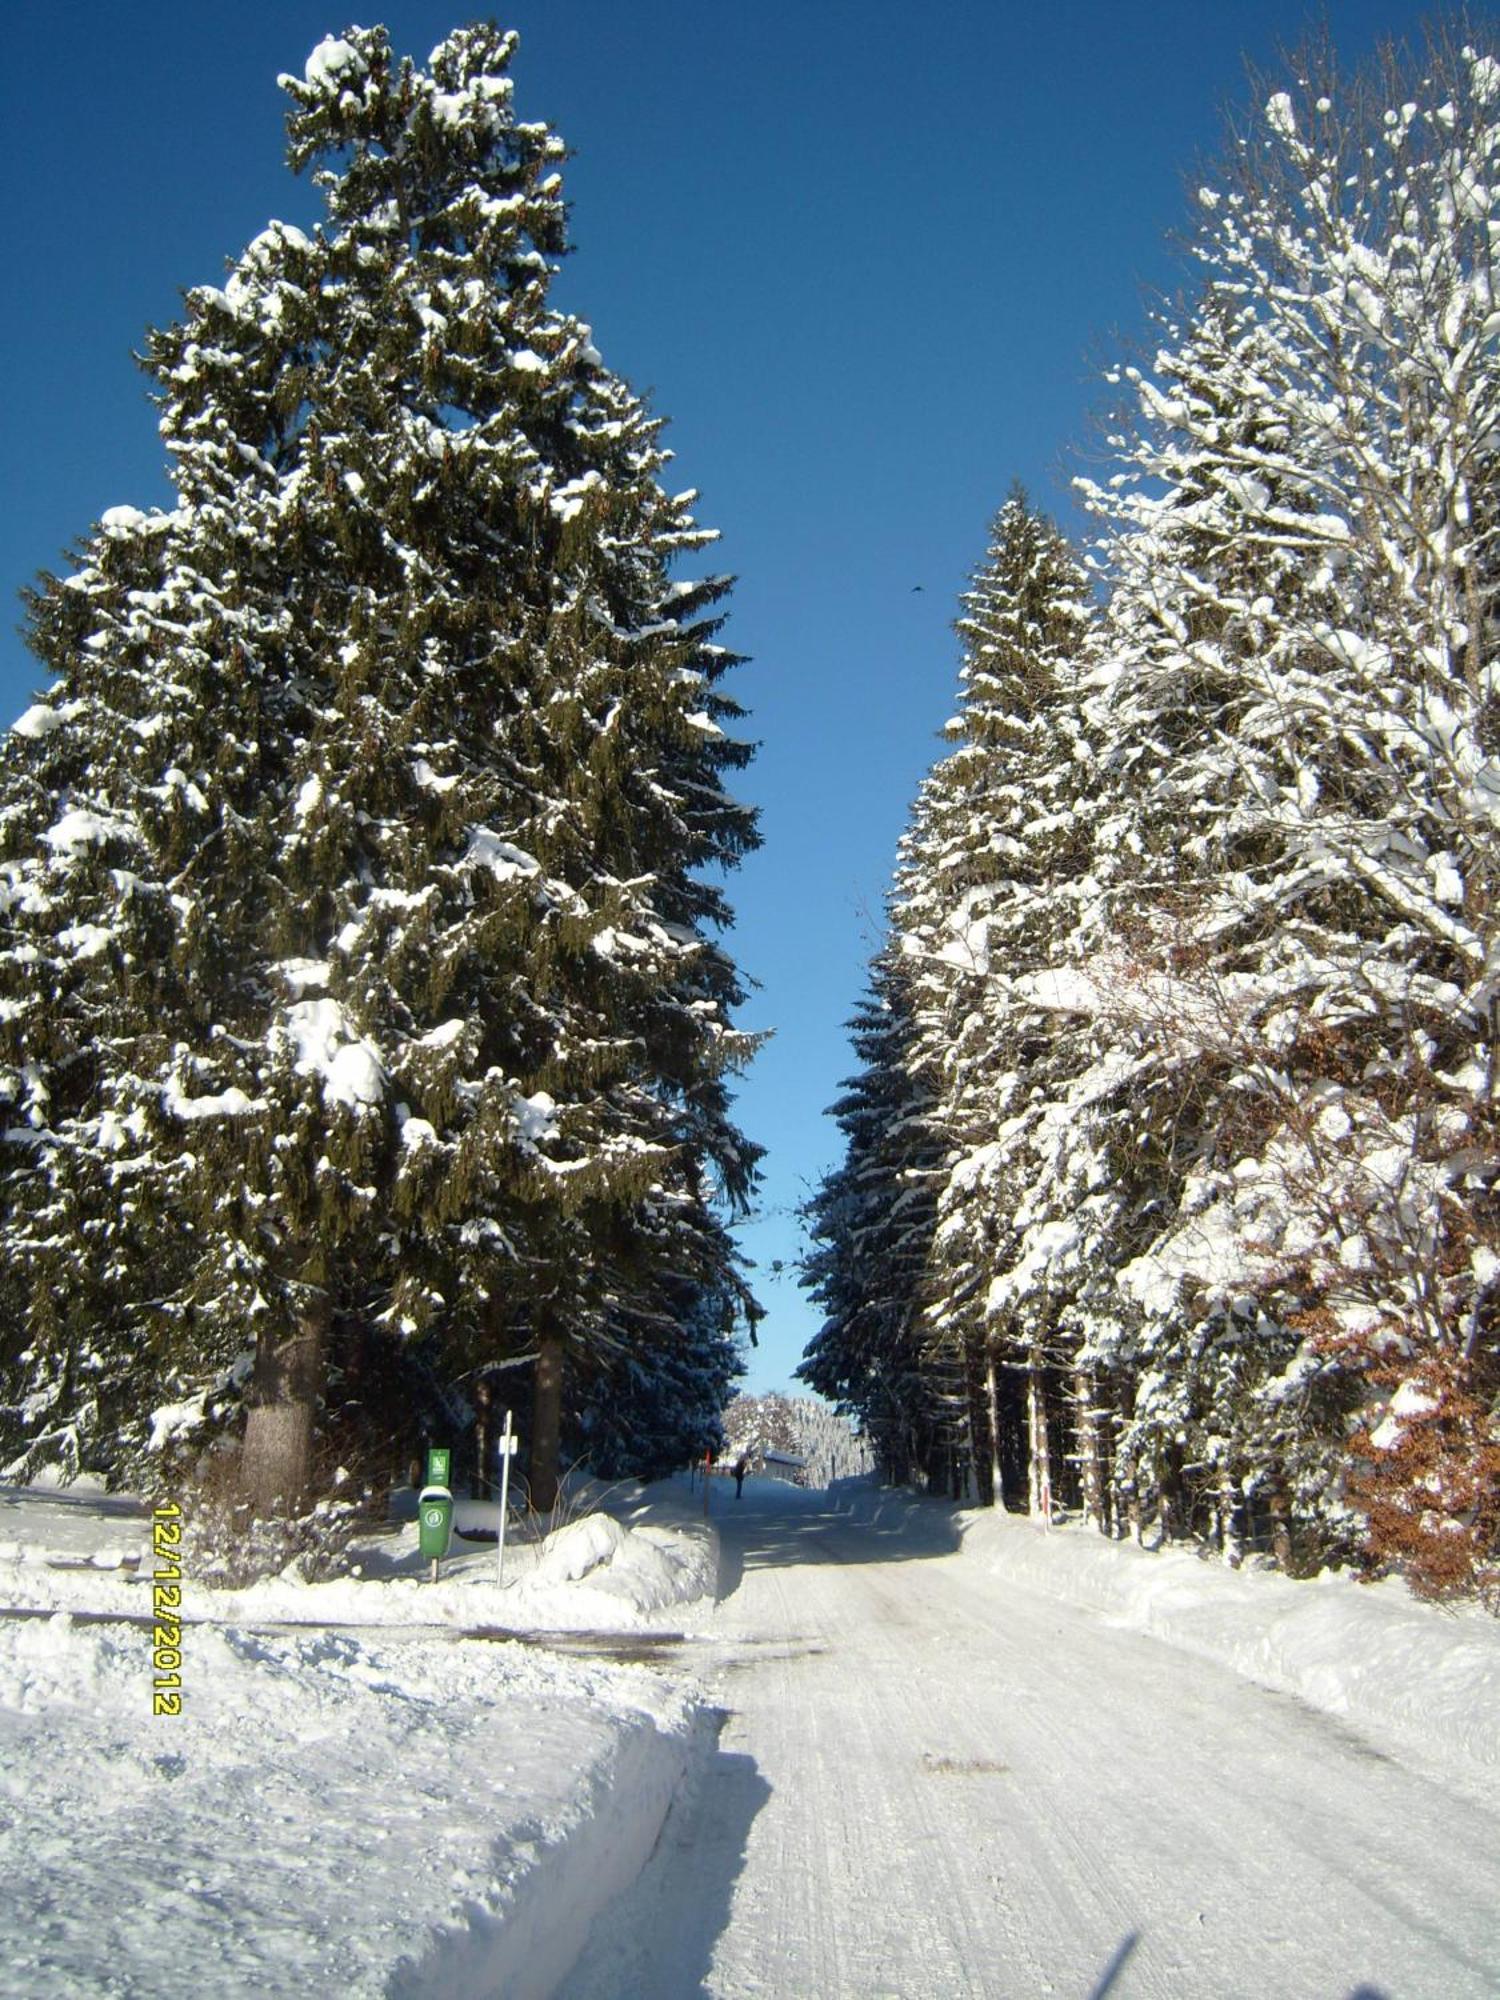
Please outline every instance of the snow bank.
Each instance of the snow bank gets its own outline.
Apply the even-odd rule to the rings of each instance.
[[[1365,1586],[1343,1573],[1300,1582],[1266,1570],[1231,1571],[1183,1549],[1150,1550],[1106,1540],[1090,1529],[1063,1526],[1044,1532],[1028,1521],[987,1511],[962,1516],[964,1550],[999,1576],[1100,1612],[1112,1623],[1150,1634],[1340,1717],[1369,1735],[1457,1771],[1500,1770],[1500,1623],[1477,1610],[1450,1612],[1415,1601],[1398,1581]]]
[[[717,1563],[711,1534],[707,1529],[646,1527],[631,1529],[602,1512],[570,1524],[546,1539],[532,1573],[528,1593],[531,1597],[558,1584],[586,1582],[591,1593],[598,1592],[642,1615],[701,1598],[712,1590]]]
[[[127,1624],[80,1626],[67,1615],[0,1623],[0,1735],[7,1811],[0,1841],[0,1994],[150,1990],[167,1997],[203,1994],[544,1995],[577,1955],[591,1920],[645,1862],[692,1750],[692,1706],[659,1678],[637,1670],[564,1662],[522,1647],[392,1640],[373,1648],[349,1633],[275,1635],[202,1625],[183,1632],[183,1716],[149,1718],[150,1631]]]
[[[289,1573],[241,1590],[209,1590],[186,1580],[184,1618],[240,1625],[298,1624],[355,1628],[441,1627],[458,1630],[497,1629],[520,1633],[641,1630],[671,1611],[714,1596],[718,1571],[718,1538],[711,1524],[669,1481],[654,1487],[601,1490],[601,1498],[614,1511],[583,1514],[539,1543],[512,1522],[502,1584],[496,1584],[497,1503],[459,1499],[454,1544],[435,1584],[420,1553],[414,1520],[355,1540],[350,1575],[310,1584]],[[149,1522],[139,1504],[125,1497],[0,1487],[0,1605],[138,1616],[147,1608]]]
[[[363,1574],[313,1586],[282,1577],[240,1592],[208,1591],[184,1563],[181,1716],[152,1718],[149,1523],[138,1502],[95,1492],[0,1488],[0,1995],[149,1989],[169,2000],[204,1993],[543,1997],[571,1968],[595,1918],[645,1866],[679,1785],[712,1734],[690,1693],[637,1665],[564,1657],[523,1640],[540,1628],[628,1632],[714,1589],[718,1553],[711,1527],[668,1488],[615,1491],[616,1515],[586,1514],[544,1541],[507,1548],[505,1587],[495,1584],[495,1544],[459,1541],[438,1585],[426,1582],[413,1522],[367,1538],[355,1554]],[[461,1526],[494,1531],[495,1506],[460,1501]]]
[[[393,2000],[494,2000],[547,2000],[581,1955],[596,1918],[633,1884],[651,1857],[669,1811],[692,1763],[705,1754],[714,1740],[714,1727],[706,1715],[696,1714],[687,1729],[668,1734],[643,1728],[618,1739],[613,1758],[594,1765],[564,1832],[495,1912],[478,1918],[471,1904],[461,1922],[436,1935],[424,1961],[396,1971],[381,1991]]]

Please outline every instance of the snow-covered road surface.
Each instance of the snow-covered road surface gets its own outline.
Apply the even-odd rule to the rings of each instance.
[[[823,1496],[752,1481],[741,1504],[714,1494],[723,1541],[722,1601],[703,1637],[682,1647],[726,1713],[718,1757],[672,1818],[655,1859],[561,1991],[567,2000],[750,2000],[875,2000],[875,1996],[1173,1996],[1454,2000],[1500,1994],[1500,1812],[1479,1788],[1456,1788],[1399,1762],[1337,1721],[1203,1661],[1002,1580],[957,1553],[952,1514],[934,1505],[882,1527],[826,1512]]]

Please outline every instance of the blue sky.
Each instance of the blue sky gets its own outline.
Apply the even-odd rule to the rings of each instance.
[[[851,1063],[843,1025],[858,997],[905,811],[954,699],[956,601],[1013,478],[1072,526],[1066,485],[1087,449],[1101,363],[1142,326],[1144,293],[1176,283],[1166,236],[1181,223],[1194,166],[1217,149],[1222,109],[1246,103],[1243,58],[1269,68],[1313,18],[1305,5],[1227,0],[965,0],[913,9],[878,0],[517,0],[496,16],[523,37],[515,69],[519,115],[552,122],[576,153],[567,173],[575,245],[556,295],[593,324],[603,356],[671,420],[675,485],[701,488],[700,517],[724,534],[712,566],[738,574],[728,641],[753,658],[736,686],[763,749],[740,789],[762,809],[765,846],[734,883],[738,961],[760,984],[745,1024],[777,1031],[740,1095],[743,1125],[768,1150],[762,1219],[745,1233],[768,1314],[747,1386],[785,1387],[816,1321],[791,1278],[768,1267],[798,1254],[795,1210],[839,1148],[825,1111]],[[0,14],[0,137],[11,305],[0,319],[0,378],[11,384],[0,439],[0,585],[9,596],[112,505],[170,499],[144,379],[130,359],[147,325],[172,319],[182,287],[219,280],[225,262],[274,216],[308,222],[317,202],[283,167],[279,70],[300,70],[312,45],[350,20],[333,0],[119,4],[8,0]],[[1384,0],[1335,0],[1322,12],[1346,61],[1419,28],[1425,10]],[[451,0],[358,11],[419,59],[465,14]],[[20,712],[38,678],[10,617],[0,623],[0,719]]]

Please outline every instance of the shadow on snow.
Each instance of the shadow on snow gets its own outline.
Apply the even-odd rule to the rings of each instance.
[[[719,1602],[734,1594],[746,1569],[815,1564],[836,1565],[907,1562],[949,1556],[960,1548],[960,1531],[952,1504],[897,1490],[881,1490],[866,1482],[846,1482],[828,1491],[806,1490],[771,1480],[747,1480],[742,1499],[712,1490],[711,1518],[720,1535]]]
[[[729,1925],[734,1888],[744,1866],[751,1825],[771,1795],[771,1788],[751,1756],[723,1751],[717,1740],[728,1714],[713,1709],[701,1719],[706,1739],[694,1763],[694,1777],[672,1806],[651,1859],[634,1884],[596,1919],[588,1945],[554,2000],[619,2000],[622,1994],[652,1995],[654,2000],[707,2000],[715,1945]]]

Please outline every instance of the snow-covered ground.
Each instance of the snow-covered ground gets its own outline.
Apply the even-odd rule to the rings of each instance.
[[[669,1482],[653,1488],[575,1488],[569,1499],[576,1516],[543,1546],[513,1524],[506,1544],[503,1584],[497,1584],[496,1503],[457,1500],[454,1543],[434,1585],[418,1551],[414,1519],[362,1540],[353,1551],[353,1573],[321,1584],[274,1578],[245,1591],[195,1591],[192,1575],[185,1576],[183,1614],[190,1620],[471,1628],[633,1630],[652,1616],[713,1591],[716,1559],[712,1532],[705,1525],[700,1496]],[[150,1523],[138,1503],[75,1488],[62,1490],[0,1488],[0,1591],[6,1601],[65,1610],[143,1614],[149,1607]],[[24,1598],[13,1596],[18,1579],[24,1579]],[[465,1530],[491,1539],[465,1540]]]
[[[185,1578],[181,1717],[152,1717],[147,1521],[130,1503],[87,1492],[0,1492],[0,1844],[0,1994],[565,1995],[568,2000],[782,2000],[1008,1994],[1480,1996],[1500,1990],[1500,1622],[1413,1604],[1400,1590],[1241,1573],[849,1484],[825,1496],[754,1479],[712,1486],[712,1526],[685,1485],[613,1491],[541,1549],[513,1544],[497,1589],[494,1544],[464,1543],[430,1585],[409,1524],[360,1545],[358,1578],[210,1593]],[[461,1506],[461,1523],[482,1530],[494,1510]]]
[[[1377,1743],[1462,1780],[1493,1783],[1500,1775],[1500,1621],[1475,1605],[1444,1609],[1419,1602],[1395,1579],[1367,1585],[1345,1571],[1297,1582],[1269,1569],[1232,1570],[1182,1547],[1154,1551],[1110,1541],[1079,1525],[1045,1531],[1025,1520],[985,1511],[963,1516],[963,1549],[994,1575],[1100,1613],[1110,1624],[1151,1635],[1347,1721]],[[862,1494],[853,1504],[866,1519],[879,1516]]]
[[[547,1995],[578,1953],[593,1915],[642,1868],[697,1748],[702,1721],[690,1692],[641,1667],[544,1649],[499,1636],[533,1628],[621,1634],[613,1650],[630,1653],[629,1633],[714,1584],[715,1541],[684,1489],[610,1496],[619,1513],[579,1518],[547,1543],[507,1548],[505,1588],[495,1586],[495,1546],[458,1544],[437,1585],[425,1581],[413,1524],[356,1550],[363,1576],[315,1586],[280,1580],[232,1593],[182,1587],[182,1715],[153,1717],[150,1524],[133,1504],[87,1492],[0,1492],[0,1994],[139,1995]],[[495,1509],[459,1504],[464,1526],[492,1526]]]
[[[1088,1996],[1092,1999],[1489,2000],[1500,1990],[1500,1824],[1491,1769],[1451,1776],[1352,1719],[1365,1676],[1350,1675],[1348,1714],[1340,1718],[1160,1640],[1103,1618],[1051,1589],[1079,1591],[1070,1539],[972,1518],[902,1495],[827,1498],[750,1484],[720,1520],[725,1593],[699,1670],[726,1713],[716,1761],[677,1809],[643,1879],[602,1921],[561,1999],[741,2000]],[[1189,1560],[1162,1565],[1185,1607],[1199,1579],[1210,1607],[1227,1580],[1250,1630],[1282,1621],[1281,1592]],[[1015,1528],[1035,1566],[1027,1575],[987,1543]],[[1500,1666],[1500,1625],[1473,1626],[1493,1675]],[[1425,1679],[1420,1648],[1396,1648],[1387,1667]],[[1128,1578],[1150,1559],[1100,1543],[1104,1555]],[[1437,1640],[1452,1622],[1417,1606],[1426,1634]],[[1343,1632],[1358,1647],[1365,1613],[1356,1606]],[[1476,1700],[1500,1684],[1473,1680]]]

